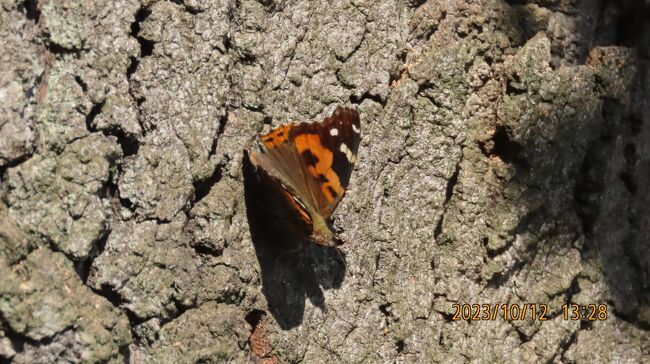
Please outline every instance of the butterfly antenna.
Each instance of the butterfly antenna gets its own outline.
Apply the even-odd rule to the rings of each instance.
[[[346,268],[346,263],[344,258],[343,257],[343,256],[340,251],[337,247],[334,247],[335,251],[336,251],[340,258],[344,268]]]

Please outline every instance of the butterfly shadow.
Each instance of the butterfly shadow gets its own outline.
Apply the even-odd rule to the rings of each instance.
[[[286,330],[301,325],[305,308],[305,299],[309,299],[311,303],[322,310],[326,310],[325,298],[322,290],[339,288],[344,278],[346,267],[344,253],[335,248],[322,247],[313,243],[307,242],[305,238],[293,232],[291,221],[286,218],[287,206],[283,206],[271,182],[265,179],[263,174],[257,173],[246,152],[243,159],[243,171],[246,209],[252,240],[261,269],[262,281],[262,291],[266,298],[269,310],[282,329]]]

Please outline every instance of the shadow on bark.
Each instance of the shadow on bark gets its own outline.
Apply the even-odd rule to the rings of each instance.
[[[279,197],[278,192],[267,176],[256,173],[246,153],[243,159],[243,171],[246,209],[252,240],[260,266],[262,279],[262,291],[266,298],[269,310],[282,329],[289,329],[302,324],[306,298],[322,310],[326,310],[323,289],[340,288],[345,274],[345,257],[335,248],[324,248],[308,242],[293,230],[291,218],[291,212]]]
[[[646,313],[650,307],[650,244],[647,238],[649,227],[647,223],[648,210],[648,162],[647,147],[649,134],[647,124],[648,73],[650,53],[650,21],[647,15],[650,10],[650,3],[642,0],[627,0],[616,2],[604,2],[598,27],[603,31],[596,43],[605,46],[619,46],[631,48],[634,53],[631,60],[636,68],[626,94],[619,99],[609,98],[604,99],[603,116],[610,133],[610,150],[617,155],[619,164],[612,162],[609,166],[609,174],[618,178],[619,190],[625,193],[621,196],[605,189],[605,199],[611,196],[623,197],[618,201],[600,202],[598,220],[594,220],[591,232],[601,259],[605,278],[615,296],[615,307],[618,315],[632,324],[645,330],[650,330],[650,318]],[[615,206],[623,206],[619,211]],[[600,167],[596,162],[595,169]]]
[[[555,214],[545,207],[566,205],[565,196],[544,187],[543,181],[550,182],[554,175],[559,182],[564,167],[573,171],[563,183],[573,184],[572,208],[581,221],[583,231],[575,231],[584,235],[585,243],[580,249],[583,260],[596,260],[600,266],[606,283],[609,287],[616,315],[645,330],[649,328],[647,321],[640,317],[641,311],[650,304],[650,246],[646,237],[648,225],[644,222],[647,210],[646,177],[642,151],[648,141],[644,123],[647,107],[644,101],[647,97],[648,64],[650,23],[645,17],[650,5],[642,1],[631,0],[619,2],[596,2],[600,8],[596,13],[596,37],[578,40],[583,51],[579,53],[577,64],[587,63],[587,54],[595,47],[627,47],[635,50],[627,61],[634,63],[635,71],[624,92],[617,94],[610,84],[628,82],[623,71],[603,81],[597,73],[595,91],[602,102],[602,107],[588,118],[590,132],[574,127],[585,121],[563,116],[557,121],[556,132],[552,137],[556,144],[540,149],[533,139],[518,138],[512,130],[504,129],[495,134],[495,145],[506,143],[510,148],[494,148],[494,154],[518,167],[516,182],[533,187],[530,200],[547,200],[544,207],[520,223],[512,234],[524,231],[535,231],[543,224],[544,216]],[[525,42],[540,28],[526,7],[515,7],[514,19],[505,19]],[[528,129],[528,135],[541,135],[547,120],[541,116],[520,129]],[[551,169],[542,169],[537,161],[554,154],[559,154],[558,163]],[[585,149],[577,164],[569,149],[562,151],[561,145],[574,145],[578,151]],[[568,302],[580,290],[575,284],[575,288],[567,293]],[[516,0],[510,0],[511,5],[525,4]],[[531,256],[538,247],[532,246],[530,250]],[[552,47],[552,55],[559,56]]]

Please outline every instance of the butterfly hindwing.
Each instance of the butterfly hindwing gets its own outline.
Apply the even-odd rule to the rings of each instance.
[[[260,178],[264,179],[264,182],[272,182],[267,185],[265,192],[270,192],[273,196],[273,203],[279,202],[284,208],[278,209],[278,213],[295,227],[294,231],[297,230],[306,235],[312,234],[313,223],[311,215],[303,202],[285,181],[279,179],[267,172],[263,167],[258,170]]]
[[[307,190],[305,186],[307,182],[300,159],[291,143],[289,143],[289,135],[291,124],[277,127],[269,133],[260,137],[261,144],[257,150],[250,150],[250,154],[251,160],[265,177],[276,184],[276,188],[282,195],[285,201],[293,206],[304,220],[311,219],[309,212],[305,205],[310,201],[304,202],[302,200]]]

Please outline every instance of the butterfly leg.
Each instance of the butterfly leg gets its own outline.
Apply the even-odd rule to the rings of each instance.
[[[302,250],[304,248],[301,246],[297,247],[297,248],[286,251],[285,251],[277,257],[276,258],[274,261],[274,265],[277,265],[277,263],[280,259],[281,258],[291,254],[294,254]]]

